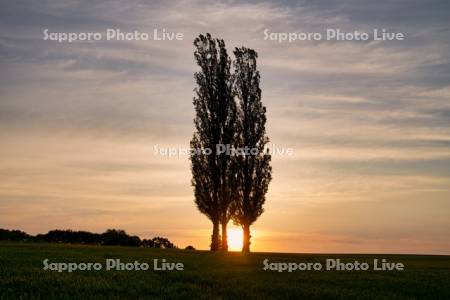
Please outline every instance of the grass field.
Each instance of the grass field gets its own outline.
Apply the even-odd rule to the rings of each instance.
[[[17,243],[5,243],[0,243],[0,299],[159,299],[312,299],[450,299],[450,256],[386,255],[351,255],[255,253],[244,255],[237,253],[222,254],[199,251],[167,250],[136,248],[49,244]],[[263,271],[263,261],[266,257],[272,262],[323,262],[328,258],[339,258],[343,261],[372,262],[374,258],[385,258],[391,261],[402,262],[405,266],[405,271],[296,271],[291,273],[285,272]],[[165,259],[171,262],[183,262],[185,271],[105,271],[79,271],[69,272],[43,271],[43,261],[46,257],[53,262],[98,262],[104,264],[107,258],[118,258],[125,262],[146,262],[153,266],[153,259]]]

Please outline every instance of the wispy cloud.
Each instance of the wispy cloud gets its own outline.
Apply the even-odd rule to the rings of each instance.
[[[262,1],[252,4],[239,1],[208,3],[204,1],[125,1],[49,1],[9,1],[1,4],[0,15],[0,161],[4,169],[0,173],[0,226],[15,227],[35,232],[58,227],[68,227],[98,230],[117,225],[138,233],[148,233],[156,228],[186,243],[185,228],[190,225],[194,231],[188,234],[202,247],[207,247],[208,235],[200,239],[195,232],[210,225],[194,208],[188,160],[155,156],[152,149],[154,144],[187,146],[192,133],[194,73],[192,41],[197,34],[208,32],[225,39],[230,52],[236,46],[245,45],[257,49],[262,77],[263,100],[268,110],[268,133],[273,143],[295,148],[294,157],[274,157],[274,180],[271,184],[266,211],[256,225],[260,232],[303,232],[289,248],[282,251],[316,250],[314,243],[328,243],[330,249],[364,251],[387,249],[397,237],[405,241],[405,251],[446,252],[441,239],[450,232],[450,224],[438,214],[448,210],[450,149],[450,88],[449,3],[445,1],[385,1],[372,3],[357,1],[284,1],[278,4]],[[282,43],[264,40],[264,28],[274,32],[322,31],[328,28],[370,31],[375,27],[406,33],[406,41],[380,42],[335,42],[331,41]],[[55,32],[104,31],[108,28],[119,28],[124,31],[150,32],[155,28],[184,33],[184,41],[111,41],[64,43],[42,41],[42,32],[46,27]],[[282,238],[272,234],[257,249],[270,250]],[[414,235],[420,228],[414,224],[419,221],[427,226],[426,234]],[[374,215],[380,220],[371,225],[364,220]],[[376,230],[387,232],[384,237],[370,235]],[[395,211],[396,220],[385,208]],[[346,212],[334,218],[345,207]]]

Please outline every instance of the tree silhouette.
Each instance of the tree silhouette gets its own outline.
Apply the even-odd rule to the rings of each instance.
[[[234,52],[235,58],[234,67],[235,71],[234,78],[234,92],[238,99],[238,124],[235,129],[239,132],[237,141],[241,148],[249,147],[250,152],[235,157],[237,177],[238,180],[233,203],[231,207],[233,221],[242,226],[244,232],[243,237],[243,252],[250,252],[250,227],[263,212],[263,206],[271,177],[270,154],[265,151],[265,146],[269,141],[265,131],[266,117],[266,109],[261,103],[260,75],[256,65],[257,54],[254,50],[243,47],[241,48],[236,48]]]
[[[124,230],[116,229],[109,229],[105,231],[105,232],[101,234],[101,243],[104,245],[112,245],[133,246],[139,246],[141,245],[141,241],[139,237],[137,236],[131,236],[127,234]]]
[[[0,241],[6,240],[9,241],[28,241],[39,242],[62,243],[84,244],[101,245],[114,245],[138,247],[157,248],[163,248],[167,249],[172,248],[178,248],[169,239],[158,236],[151,239],[145,239],[141,240],[138,236],[132,236],[127,234],[124,230],[118,229],[109,229],[101,234],[84,231],[62,230],[51,230],[44,234],[37,234],[35,237],[24,232],[17,230],[0,229]]]
[[[232,200],[229,179],[231,175],[230,156],[225,153],[219,153],[218,145],[232,144],[235,140],[236,106],[233,96],[231,75],[230,71],[231,61],[227,53],[224,41],[220,39],[213,39],[210,34],[200,35],[194,41],[195,50],[194,55],[196,61],[200,68],[194,75],[197,86],[193,102],[196,114],[194,121],[196,130],[191,141],[191,149],[211,149],[211,154],[191,152],[192,185],[194,185],[195,199],[198,209],[208,217],[213,223],[213,231],[211,239],[211,250],[228,249],[226,227],[231,217],[229,208]],[[219,227],[220,223],[222,227],[222,242],[220,246]]]
[[[161,248],[170,249],[175,248],[177,247],[166,238],[161,237],[157,236],[159,237],[154,237],[152,240],[153,248]]]

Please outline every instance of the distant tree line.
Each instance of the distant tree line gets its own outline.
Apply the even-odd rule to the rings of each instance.
[[[137,247],[158,248],[172,249],[173,248],[178,248],[166,238],[157,236],[151,239],[141,239],[137,236],[128,235],[124,230],[113,229],[109,229],[100,234],[86,231],[60,230],[52,230],[45,234],[38,234],[35,236],[30,235],[25,232],[18,230],[14,230],[0,229],[0,241],[13,241],[36,242],[62,243],[96,245],[113,245]]]

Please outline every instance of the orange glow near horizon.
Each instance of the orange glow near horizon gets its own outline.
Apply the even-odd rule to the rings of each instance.
[[[230,251],[240,251],[242,250],[243,242],[243,232],[241,228],[237,227],[227,228],[228,240],[228,246]]]

